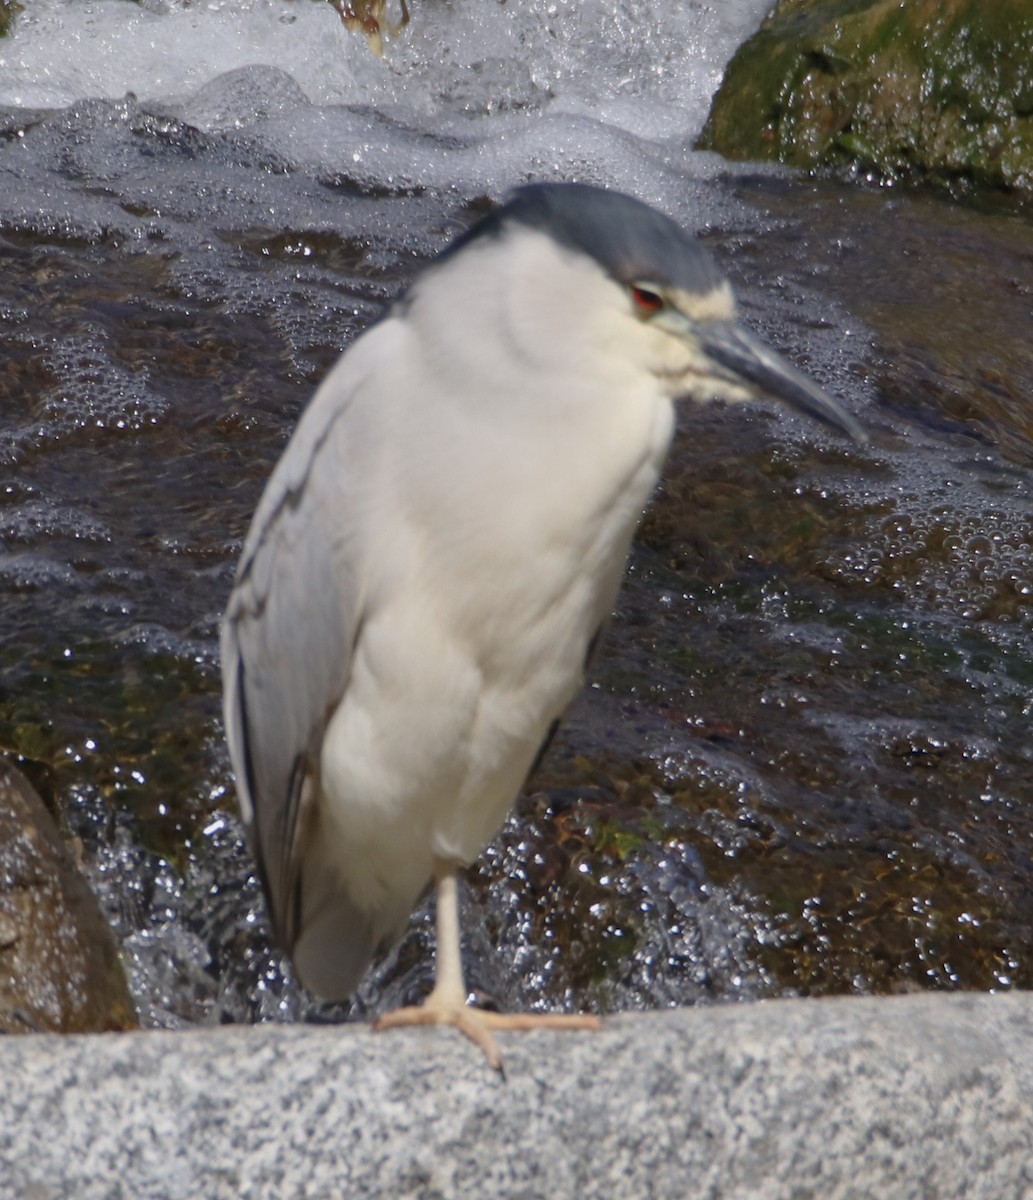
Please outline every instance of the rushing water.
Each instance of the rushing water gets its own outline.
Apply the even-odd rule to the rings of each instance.
[[[936,200],[808,185],[690,151],[725,59],[759,19],[765,4],[428,4],[378,61],[322,2],[183,5],[38,0],[0,48],[0,311],[5,337],[0,369],[0,647],[0,733],[83,842],[86,866],[125,948],[146,1023],[333,1015],[297,992],[271,946],[249,858],[241,842],[220,727],[217,628],[248,517],[302,405],[341,349],[485,201],[526,178],[581,178],[635,191],[703,234],[738,286],[746,319],[844,399],[874,433],[865,450],[767,411],[685,410],[662,492],[645,525],[595,680],[505,831],[471,875],[465,900],[474,980],[503,1005],[576,1003],[608,1008],[766,995],[936,986],[1003,987],[1032,983],[1028,792],[1033,533],[1030,520],[1032,233],[1019,217],[972,214]],[[365,985],[356,1012],[414,995],[428,979],[426,910],[395,956]]]

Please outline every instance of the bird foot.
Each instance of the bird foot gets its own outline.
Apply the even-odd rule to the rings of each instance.
[[[436,997],[432,991],[423,1005],[400,1008],[379,1016],[372,1025],[375,1031],[414,1025],[444,1024],[454,1026],[479,1046],[492,1068],[502,1072],[502,1054],[491,1032],[496,1030],[522,1031],[538,1029],[572,1030],[576,1029],[597,1030],[603,1028],[600,1019],[590,1014],[500,1013],[482,1010],[466,1004],[465,999],[454,1000]]]

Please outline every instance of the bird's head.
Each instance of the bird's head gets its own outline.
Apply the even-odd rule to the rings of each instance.
[[[523,358],[576,370],[578,362],[610,363],[617,375],[647,371],[671,399],[743,401],[767,396],[864,441],[859,423],[835,400],[739,322],[732,288],[706,250],[669,217],[630,196],[582,184],[536,184],[517,189],[506,203],[457,240],[443,255],[436,270],[446,271],[472,314],[474,327],[503,330]]]

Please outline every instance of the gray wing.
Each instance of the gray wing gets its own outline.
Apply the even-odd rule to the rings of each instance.
[[[291,954],[307,933],[318,929],[318,959],[339,954],[345,960],[327,972],[339,982],[319,986],[318,972],[299,970],[304,982],[323,993],[348,994],[372,953],[372,937],[322,855],[312,855],[313,839],[317,838],[320,750],[326,725],[347,686],[353,648],[359,625],[357,543],[349,534],[348,416],[357,386],[346,371],[334,371],[305,414],[269,482],[250,529],[222,629],[225,725],[241,806],[256,853],[277,937]]]

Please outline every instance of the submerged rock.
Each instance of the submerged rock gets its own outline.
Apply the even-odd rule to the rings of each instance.
[[[48,810],[26,779],[10,764],[0,759],[0,1032],[88,1032],[134,1028],[136,1022],[116,943],[98,905]]]
[[[967,0],[782,0],[755,36],[738,50],[714,102],[699,145],[734,159],[775,159],[797,167],[849,167],[888,181],[931,177],[961,187],[984,186],[1033,193],[1033,1],[1003,0],[993,5]]]

